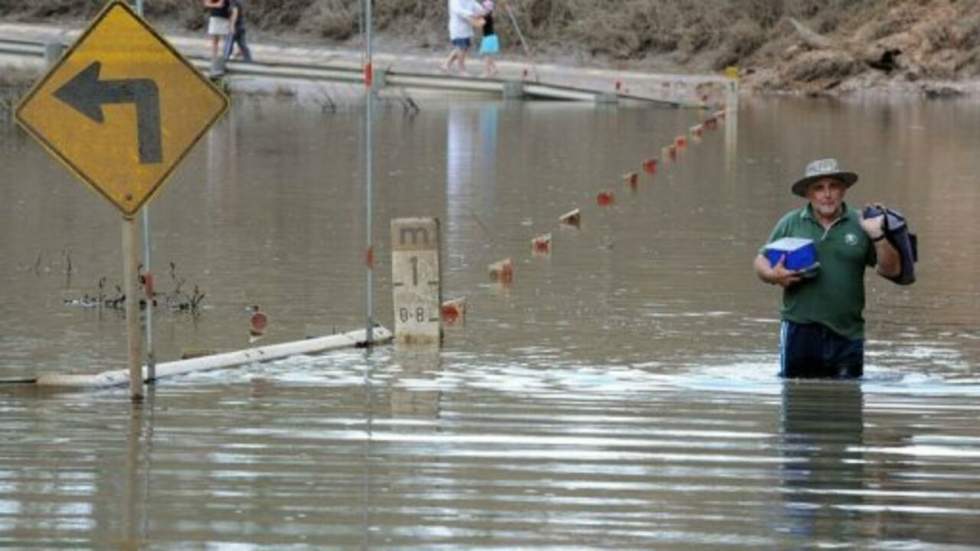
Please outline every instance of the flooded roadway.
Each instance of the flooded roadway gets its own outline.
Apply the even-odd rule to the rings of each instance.
[[[978,137],[973,127],[980,105],[952,102],[837,103],[770,99],[742,105],[737,150],[726,149],[722,132],[714,133],[632,193],[619,180],[700,118],[696,112],[557,104],[429,103],[413,118],[390,106],[378,118],[376,171],[378,319],[391,327],[387,226],[393,216],[437,216],[443,221],[445,297],[468,296],[467,325],[449,329],[442,352],[385,348],[306,357],[161,381],[141,408],[131,409],[125,389],[53,395],[9,384],[0,389],[0,546],[41,547],[474,549],[479,548],[787,548],[843,546],[890,549],[963,549],[978,545],[980,502],[980,341],[976,211],[980,205]],[[154,262],[160,291],[173,291],[169,262],[187,292],[195,284],[206,294],[202,315],[161,311],[155,319],[158,357],[166,361],[189,351],[233,349],[248,345],[247,305],[260,304],[271,320],[264,344],[363,325],[363,210],[360,167],[362,123],[357,113],[330,114],[283,99],[245,99],[199,145],[152,204]],[[862,175],[847,198],[854,204],[877,199],[907,212],[923,247],[917,285],[902,289],[869,274],[868,367],[860,383],[784,383],[775,378],[777,292],[754,279],[750,261],[777,217],[796,204],[788,188],[807,160],[833,154]],[[92,373],[125,366],[125,327],[117,312],[63,304],[120,280],[118,215],[19,133],[5,132],[0,143],[0,255],[0,377],[13,378],[56,372]],[[508,255],[516,261],[515,284],[506,290],[489,283],[485,266]],[[529,238],[551,231],[555,249],[547,258],[531,257]],[[577,206],[584,210],[581,230],[558,229],[557,216]],[[594,197],[604,187],[616,191],[616,205],[600,210]]]

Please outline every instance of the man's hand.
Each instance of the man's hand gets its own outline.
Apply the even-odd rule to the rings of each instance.
[[[873,243],[876,252],[878,273],[886,277],[897,277],[901,272],[901,255],[887,239],[883,239],[885,232],[884,222],[885,218],[884,214],[866,219],[862,210],[861,226]],[[865,210],[870,206],[877,207],[884,213],[884,207],[879,204],[866,205]]]
[[[787,269],[784,264],[787,255],[783,254],[777,264],[771,268],[772,275],[771,282],[784,288],[787,288],[794,284],[798,283],[802,278],[800,272]]]
[[[801,281],[802,277],[799,271],[788,270],[785,265],[786,254],[782,255],[776,265],[770,267],[768,259],[761,254],[757,256],[755,263],[756,272],[760,279],[767,283],[781,286],[785,289]]]
[[[862,211],[862,218],[860,222],[862,228],[871,240],[879,238],[884,235],[884,222],[885,216],[884,214],[869,218],[864,217],[864,211]],[[870,206],[880,207],[880,205],[866,205],[866,209]]]

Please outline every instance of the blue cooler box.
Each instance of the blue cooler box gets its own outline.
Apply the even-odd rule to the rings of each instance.
[[[781,238],[765,246],[764,250],[766,258],[769,260],[771,266],[775,266],[779,261],[781,257],[785,254],[786,258],[784,265],[788,270],[802,270],[810,268],[817,262],[816,254],[816,250],[812,240],[804,238]]]

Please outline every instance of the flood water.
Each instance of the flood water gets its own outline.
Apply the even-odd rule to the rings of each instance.
[[[980,286],[978,282],[980,105],[970,102],[765,100],[743,102],[735,141],[715,131],[631,192],[620,179],[704,116],[696,111],[554,103],[428,101],[413,118],[396,105],[382,107],[375,128],[376,318],[392,328],[388,224],[395,217],[434,216],[442,220],[444,297],[468,297],[466,324],[448,329],[442,350],[383,347],[304,357],[159,381],[141,406],[130,406],[127,388],[75,393],[43,393],[24,385],[0,384],[0,545],[18,547],[488,549],[539,548],[789,548],[965,549],[980,544]],[[154,318],[157,356],[164,362],[192,353],[248,347],[248,306],[258,304],[271,318],[263,344],[364,327],[364,210],[361,165],[363,122],[358,111],[324,112],[312,102],[238,97],[230,114],[205,137],[151,204],[153,267],[160,293],[205,293],[199,315],[160,306]],[[61,372],[92,373],[125,367],[125,325],[121,312],[72,304],[86,295],[113,294],[121,279],[119,215],[17,130],[0,132],[0,378],[15,379]],[[852,205],[878,200],[905,211],[921,241],[917,284],[900,288],[868,272],[867,376],[859,382],[782,382],[776,377],[778,292],[754,278],[750,261],[779,216],[798,203],[788,190],[808,160],[833,155],[862,176],[847,198]],[[506,256],[516,263],[515,281],[508,289],[489,282],[486,266]],[[529,239],[547,231],[555,236],[551,256],[533,257]],[[559,228],[557,216],[578,206],[584,215],[580,229]],[[605,188],[617,193],[614,206],[597,207],[595,195]]]

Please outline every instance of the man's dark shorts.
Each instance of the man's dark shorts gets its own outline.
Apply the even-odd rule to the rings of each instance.
[[[781,322],[780,341],[780,376],[788,378],[860,378],[863,374],[864,339],[848,339],[819,324],[800,324],[785,320]]]
[[[452,45],[457,48],[464,50],[468,50],[471,46],[471,38],[456,38],[451,40]]]

